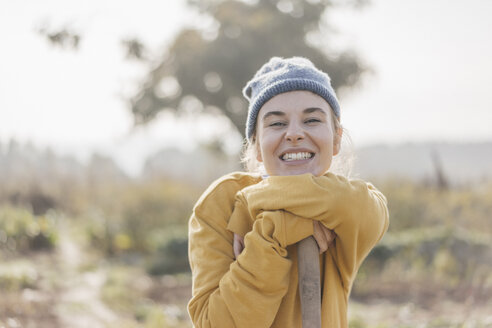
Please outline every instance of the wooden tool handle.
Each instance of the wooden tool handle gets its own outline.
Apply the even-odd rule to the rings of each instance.
[[[299,287],[301,303],[302,319],[302,328],[321,328],[321,293],[320,274],[319,253],[319,249],[315,240],[311,235],[310,237],[304,239],[297,244],[298,256],[298,267]]]

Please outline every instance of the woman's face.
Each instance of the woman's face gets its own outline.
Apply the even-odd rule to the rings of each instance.
[[[338,153],[340,138],[336,138],[332,120],[332,111],[328,103],[321,97],[308,91],[292,91],[275,96],[263,105],[258,114],[256,139],[258,152],[257,157],[258,161],[262,162],[268,175],[297,175],[307,173],[311,173],[316,176],[321,176],[330,168],[332,157]]]

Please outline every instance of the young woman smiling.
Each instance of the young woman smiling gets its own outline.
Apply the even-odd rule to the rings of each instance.
[[[387,230],[389,220],[385,197],[372,185],[361,180],[352,180],[329,172],[333,157],[339,153],[342,135],[339,104],[327,74],[320,71],[307,59],[297,57],[286,59],[274,57],[262,67],[244,89],[244,95],[250,101],[246,131],[250,164],[261,163],[261,173],[232,173],[221,178],[211,185],[196,204],[189,225],[189,256],[193,277],[193,290],[188,309],[195,327],[301,327],[301,313],[298,287],[297,256],[296,242],[313,235],[320,249],[322,306],[322,327],[347,327],[347,307],[349,294],[356,274],[363,260]]]

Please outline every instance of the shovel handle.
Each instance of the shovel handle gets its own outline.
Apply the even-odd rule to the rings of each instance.
[[[302,240],[297,244],[298,256],[298,268],[299,286],[302,317],[302,328],[321,328],[321,292],[320,275],[319,250],[313,235]]]

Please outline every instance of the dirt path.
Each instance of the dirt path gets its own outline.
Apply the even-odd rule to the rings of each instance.
[[[58,250],[57,254],[58,274],[60,281],[58,281],[59,289],[55,311],[61,327],[71,327],[75,328],[90,327],[106,327],[108,323],[116,320],[116,314],[103,303],[100,298],[100,290],[106,279],[106,271],[102,268],[98,268],[94,271],[82,272],[80,270],[84,260],[84,255],[78,244],[71,238],[67,227],[63,225],[60,229],[60,236]]]

